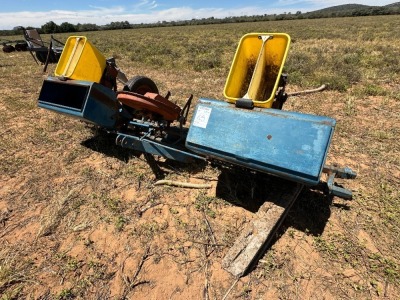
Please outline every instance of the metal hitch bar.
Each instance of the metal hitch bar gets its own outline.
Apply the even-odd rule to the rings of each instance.
[[[352,191],[349,190],[339,186],[335,185],[334,179],[336,178],[347,179],[355,179],[357,175],[351,168],[347,167],[341,168],[333,166],[329,166],[325,165],[323,168],[323,172],[327,174],[328,175],[328,179],[326,183],[327,189],[328,189],[328,193],[331,195],[337,196],[344,199],[352,199]]]

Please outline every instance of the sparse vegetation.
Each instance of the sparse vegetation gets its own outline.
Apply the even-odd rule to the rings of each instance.
[[[226,194],[217,195],[216,190],[193,190],[153,185],[154,175],[143,157],[114,145],[112,138],[79,121],[37,108],[36,102],[43,79],[54,71],[54,64],[45,75],[26,52],[0,53],[0,181],[0,299],[200,299],[221,299],[232,286],[228,299],[398,299],[400,295],[400,194],[400,145],[398,139],[400,132],[400,47],[399,16],[386,16],[259,22],[198,26],[147,28],[83,33],[107,56],[118,56],[117,65],[130,76],[145,75],[156,81],[162,95],[171,90],[173,101],[182,104],[189,95],[222,99],[223,87],[240,37],[247,32],[287,32],[293,39],[285,69],[289,76],[288,92],[325,84],[330,88],[321,93],[289,98],[283,109],[330,116],[338,121],[327,162],[350,166],[358,172],[357,180],[339,182],[354,191],[354,201],[348,202],[335,198],[330,199],[313,190],[305,190],[289,213],[273,245],[251,273],[237,281],[221,268],[222,259],[244,226],[251,220],[256,208],[252,193],[243,189],[259,184],[259,178],[237,174],[230,181],[212,166],[183,165],[158,160],[168,179],[198,182],[210,181],[226,188]]]

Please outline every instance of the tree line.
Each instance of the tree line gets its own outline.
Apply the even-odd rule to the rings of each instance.
[[[156,23],[148,23],[132,24],[127,21],[122,21],[112,22],[106,25],[99,25],[88,23],[81,24],[79,23],[75,25],[68,22],[64,22],[59,25],[52,21],[47,22],[38,29],[40,33],[67,33],[91,31],[106,30],[129,29],[135,28],[154,27],[180,26],[191,25],[221,24],[226,23],[252,22],[285,20],[306,19],[326,18],[345,17],[367,16],[380,15],[389,15],[400,14],[400,2],[385,6],[346,5],[339,6],[320,10],[306,13],[299,11],[295,13],[271,14],[217,18],[211,17],[207,18],[178,21],[160,21]],[[17,35],[22,32],[17,27],[12,30],[0,30],[0,35],[4,36],[11,35]],[[34,27],[29,27],[26,29],[31,29]]]

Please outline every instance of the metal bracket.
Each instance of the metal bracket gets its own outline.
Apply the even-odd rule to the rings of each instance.
[[[288,75],[286,74],[281,74],[280,80],[278,85],[279,89],[277,94],[272,105],[272,108],[278,109],[282,109],[283,105],[286,101],[288,97],[288,95],[285,91],[285,89],[287,82]]]
[[[352,199],[352,191],[349,190],[339,186],[335,185],[334,179],[337,178],[348,179],[352,179],[356,178],[357,174],[350,168],[348,167],[340,168],[332,166],[324,166],[323,171],[325,173],[329,175],[326,185],[328,189],[329,194],[332,195],[337,196],[344,199]]]
[[[183,148],[184,147],[178,147],[174,145],[171,146],[164,143],[153,140],[146,138],[141,138],[137,136],[122,133],[118,133],[115,141],[117,146],[118,145],[124,148],[128,148],[142,152],[151,154],[161,156],[167,159],[170,159],[186,163],[192,162],[197,160],[206,161],[205,157],[200,156]]]
[[[193,94],[191,94],[188,99],[186,103],[182,109],[179,115],[179,119],[180,125],[181,127],[186,124],[188,116],[188,115],[192,101],[193,97]]]
[[[242,99],[238,99],[235,103],[235,106],[239,108],[252,109],[254,108],[254,104],[252,100],[250,99],[240,98]]]

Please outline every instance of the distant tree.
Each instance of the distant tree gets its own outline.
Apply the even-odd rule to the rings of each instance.
[[[123,21],[125,22],[122,22],[123,26],[124,29],[128,29],[131,28],[131,24],[127,21]]]
[[[84,31],[95,31],[99,30],[99,26],[95,24],[88,23],[82,24],[78,23],[76,27],[77,27],[77,31],[81,32]]]
[[[104,28],[110,30],[125,29],[132,28],[132,25],[127,21],[120,22],[118,21],[116,22],[112,22],[104,26]]]
[[[41,26],[41,29],[43,33],[55,33],[60,32],[59,26],[55,23],[52,21],[50,21]]]
[[[59,28],[60,32],[76,32],[77,30],[76,26],[72,24],[67,22],[64,22],[60,24]]]

